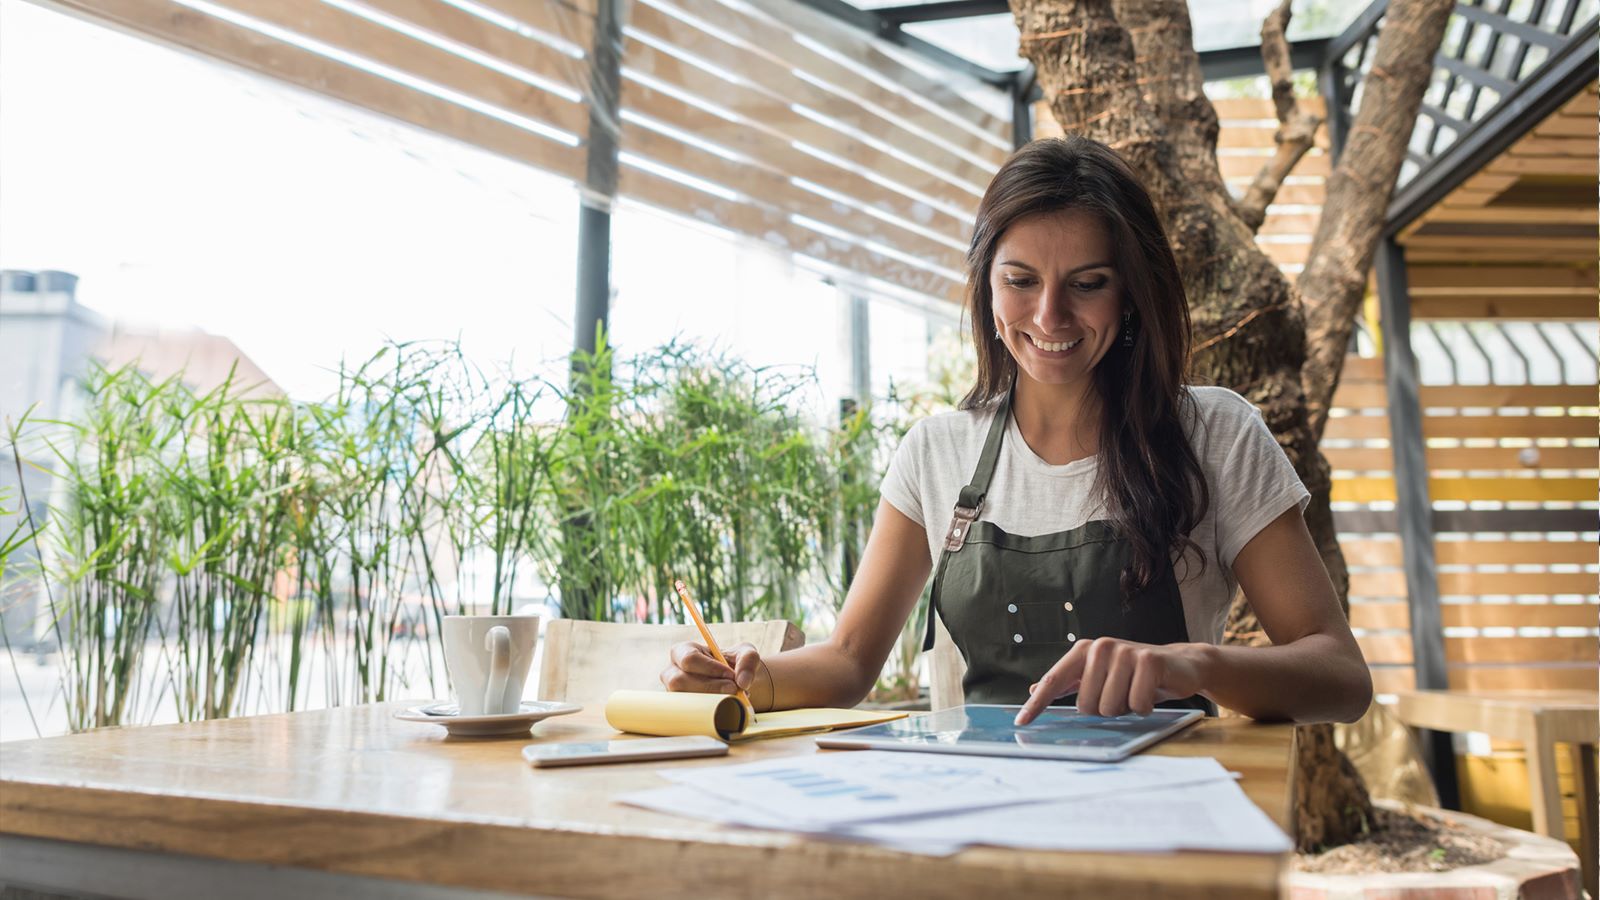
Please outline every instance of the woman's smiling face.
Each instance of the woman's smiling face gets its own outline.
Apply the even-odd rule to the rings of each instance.
[[[1114,267],[1109,236],[1099,216],[1080,210],[1066,210],[1020,218],[1001,235],[989,275],[993,316],[1002,340],[1018,364],[1019,374],[1041,384],[1064,385],[1084,379],[1114,345],[1122,326],[1122,284]]]

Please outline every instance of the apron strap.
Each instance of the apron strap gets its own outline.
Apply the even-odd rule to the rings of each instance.
[[[1010,417],[1011,394],[1009,390],[1000,400],[971,480],[960,492],[937,564],[934,582],[935,590],[930,596],[923,645],[924,652],[932,649],[935,640],[936,598],[937,589],[950,553],[961,550],[973,524],[979,517],[997,462],[1003,436]]]
[[[967,508],[976,511],[981,509],[996,466],[1003,436],[1010,416],[1011,396],[1009,390],[1001,399],[987,435],[985,443],[970,482],[960,490],[957,509]]]

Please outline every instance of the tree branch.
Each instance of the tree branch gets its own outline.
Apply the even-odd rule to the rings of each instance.
[[[1328,178],[1324,206],[1305,267],[1297,281],[1307,315],[1307,354],[1302,379],[1311,427],[1320,441],[1340,377],[1388,205],[1404,159],[1423,95],[1433,72],[1433,61],[1455,3],[1451,0],[1392,0],[1387,8],[1360,103],[1339,160]]]
[[[1275,135],[1276,149],[1273,157],[1257,174],[1246,192],[1234,205],[1235,212],[1252,232],[1258,231],[1265,218],[1266,211],[1292,169],[1312,146],[1323,119],[1297,102],[1293,90],[1291,56],[1285,32],[1292,16],[1290,0],[1283,1],[1264,21],[1261,30],[1263,63],[1272,86],[1272,94],[1279,127]]]

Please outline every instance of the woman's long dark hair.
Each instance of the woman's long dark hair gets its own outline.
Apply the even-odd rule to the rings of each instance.
[[[1205,479],[1180,417],[1184,405],[1193,403],[1184,388],[1190,347],[1190,317],[1178,267],[1149,195],[1128,165],[1110,148],[1088,138],[1034,140],[1011,156],[992,180],[979,206],[968,261],[966,302],[978,359],[977,381],[960,406],[970,409],[990,404],[1011,389],[1017,374],[1016,362],[996,334],[990,276],[999,241],[1008,228],[1025,217],[1076,209],[1094,214],[1106,227],[1134,345],[1125,347],[1122,333],[1092,372],[1101,420],[1097,491],[1105,500],[1112,525],[1132,546],[1132,559],[1120,578],[1125,597],[1131,599],[1152,584],[1175,552],[1197,547],[1188,535],[1204,516],[1210,501]]]

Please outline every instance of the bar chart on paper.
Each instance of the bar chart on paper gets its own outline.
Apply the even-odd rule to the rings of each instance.
[[[775,768],[761,768],[736,776],[752,782],[772,782],[806,797],[836,797],[870,804],[900,802],[926,792],[955,791],[976,791],[991,797],[1004,796],[1011,786],[1004,777],[987,771],[983,765],[953,765],[931,766],[918,765],[877,773],[877,779],[869,779],[818,773],[810,766],[787,766]]]
[[[799,826],[833,827],[858,822],[914,815],[980,809],[1059,798],[1092,796],[1228,778],[1228,772],[1209,758],[1141,758],[1114,764],[951,756],[882,751],[864,751],[750,764],[661,771],[662,777]]]

